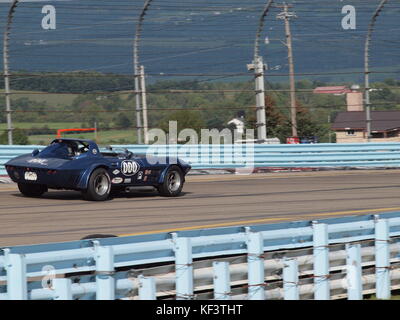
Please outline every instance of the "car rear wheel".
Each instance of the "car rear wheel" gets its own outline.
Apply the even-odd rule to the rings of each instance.
[[[173,197],[178,196],[181,192],[183,187],[184,181],[184,176],[181,169],[177,166],[171,166],[168,170],[164,178],[164,180],[162,184],[158,187],[159,192],[162,196]]]
[[[21,193],[26,196],[31,197],[39,197],[48,190],[46,186],[45,185],[37,184],[18,183],[18,188]]]
[[[88,185],[87,189],[83,191],[83,196],[86,200],[97,201],[104,201],[109,197],[111,188],[111,181],[109,176],[106,170],[102,168],[97,168],[99,169],[94,170],[89,179]]]

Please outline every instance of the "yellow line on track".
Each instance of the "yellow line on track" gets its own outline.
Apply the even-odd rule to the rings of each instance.
[[[344,215],[357,215],[370,213],[374,212],[374,213],[400,210],[400,207],[394,207],[390,208],[381,208],[373,209],[355,210],[334,212],[322,213],[310,214],[296,215],[288,217],[280,218],[278,217],[274,218],[270,218],[238,221],[205,225],[185,227],[177,228],[165,229],[142,232],[127,234],[121,234],[117,236],[128,236],[143,235],[150,234],[192,230],[232,226],[243,225],[256,224],[266,222],[270,222],[289,221],[296,221],[293,219],[302,219],[304,220],[317,217],[324,217]]]

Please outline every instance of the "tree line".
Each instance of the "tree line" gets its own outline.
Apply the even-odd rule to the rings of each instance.
[[[54,129],[49,129],[48,124],[59,122],[78,122],[83,127],[93,127],[95,123],[100,130],[119,129],[133,129],[136,125],[135,94],[122,91],[133,89],[133,77],[92,73],[67,73],[63,74],[36,74],[27,79],[21,74],[20,78],[16,77],[12,84],[12,90],[43,92],[39,100],[28,96],[12,99],[13,122],[36,123],[20,133],[27,135],[54,133]],[[211,128],[224,129],[232,118],[243,115],[247,128],[254,128],[256,122],[254,85],[253,81],[239,82],[210,82],[169,80],[149,83],[147,87],[149,126],[166,129],[169,120],[178,120],[178,129],[191,128],[198,130],[202,128]],[[337,112],[346,110],[345,96],[323,95],[312,94],[312,90],[318,86],[335,85],[318,81],[301,80],[296,83],[298,129],[299,136],[317,136],[320,143],[332,141],[331,123]],[[291,134],[290,103],[287,83],[266,83],[266,107],[267,131],[268,137],[278,137],[283,143]],[[374,83],[373,87],[379,89],[371,93],[371,101],[376,104],[375,110],[399,109],[400,103],[400,81],[389,79],[383,82]],[[46,98],[48,94],[53,92],[74,94],[73,102],[52,104]],[[4,99],[0,99],[0,123],[6,123]],[[0,145],[6,137],[5,130],[0,136]],[[190,90],[190,92],[168,92],[172,90]]]

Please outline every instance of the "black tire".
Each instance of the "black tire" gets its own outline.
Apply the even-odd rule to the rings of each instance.
[[[21,193],[25,196],[32,197],[39,197],[44,193],[48,191],[47,186],[39,184],[34,184],[18,183],[18,188]]]
[[[163,182],[158,188],[160,195],[168,197],[174,197],[178,196],[181,192],[183,187],[184,181],[184,176],[181,169],[177,166],[171,166],[166,173]]]
[[[111,180],[109,175],[104,168],[99,168],[94,170],[90,176],[88,184],[87,189],[82,191],[84,199],[92,201],[104,201],[109,197],[111,189]]]

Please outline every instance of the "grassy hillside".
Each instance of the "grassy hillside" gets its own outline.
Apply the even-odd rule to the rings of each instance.
[[[63,134],[63,137],[74,138],[89,139],[96,140],[100,144],[104,145],[111,144],[133,144],[136,140],[136,131],[133,129],[129,129],[125,130],[99,130],[97,133],[97,140],[95,133],[91,132],[85,133],[71,133]],[[34,128],[39,128],[46,126],[50,129],[54,129],[54,134],[39,134],[29,135],[29,142],[32,144],[46,145],[56,138],[56,133],[57,129],[81,128],[81,122],[64,122],[42,123],[27,123],[19,122],[17,123],[13,123],[14,128],[26,130]],[[7,128],[7,124],[3,123],[0,123],[0,130],[3,130]]]
[[[95,133],[88,133],[64,134],[63,137],[72,138],[86,139],[95,140],[99,145],[120,144],[133,144],[136,140],[135,136],[137,136],[133,130],[109,130],[105,131],[97,131],[97,140]],[[56,136],[54,135],[32,135],[28,137],[31,144],[35,144],[46,145],[52,141]]]
[[[77,94],[49,93],[34,91],[26,91],[12,90],[13,95],[12,96],[12,100],[16,100],[22,98],[27,98],[32,101],[36,102],[38,104],[45,102],[47,105],[57,107],[62,107],[66,106],[71,105],[74,100],[78,95]],[[0,94],[5,92],[3,89],[0,89]]]

